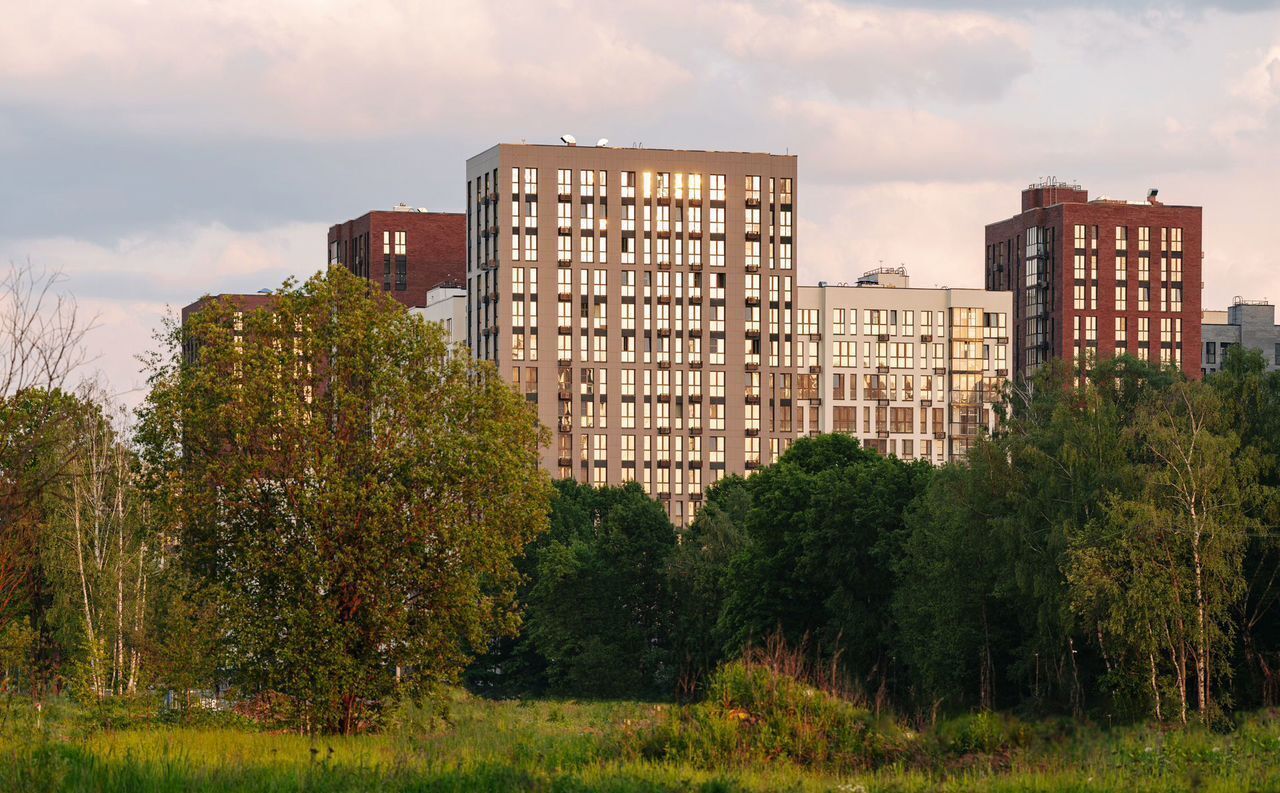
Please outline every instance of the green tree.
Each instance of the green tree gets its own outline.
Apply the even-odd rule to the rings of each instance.
[[[265,310],[242,312],[230,301],[209,300],[181,326],[163,331],[138,434],[144,465],[177,525],[180,557],[196,589],[191,600],[213,602],[226,669],[246,693],[275,691],[293,698],[303,728],[352,732],[377,717],[380,705],[399,690],[410,694],[438,681],[455,679],[474,650],[518,626],[515,561],[527,543],[545,529],[550,487],[537,465],[537,448],[545,439],[530,408],[490,366],[446,345],[443,330],[403,311],[391,298],[340,268],[331,268],[299,286],[286,282]]]
[[[732,475],[717,482],[707,490],[705,504],[689,527],[680,535],[680,542],[668,561],[665,576],[673,598],[673,620],[672,641],[673,657],[678,669],[677,678],[678,693],[683,697],[692,697],[699,693],[707,677],[724,658],[725,638],[718,633],[717,624],[729,590],[728,574],[732,560],[743,548],[747,540],[744,528],[751,501],[747,480]]]
[[[889,606],[895,584],[893,569],[902,539],[904,509],[923,487],[931,470],[926,462],[906,463],[894,458],[883,458],[843,434],[798,439],[779,461],[746,480],[752,501],[745,523],[746,544],[731,564],[729,591],[719,623],[733,650],[777,633],[794,646],[810,640],[816,652],[834,655],[879,699],[888,693],[893,671],[893,628]]]
[[[933,474],[925,490],[909,507],[905,516],[906,536],[895,570],[898,582],[893,595],[893,614],[898,624],[897,645],[922,704],[949,707],[972,704],[988,710],[999,704],[1017,704],[1017,681],[1008,674],[1018,633],[1018,605],[1009,596],[1005,552],[994,533],[993,522],[1010,509],[1003,484],[1007,479],[1006,463],[999,446],[983,439],[970,450],[966,464],[945,466]]]
[[[673,682],[670,655],[671,607],[665,568],[676,543],[676,533],[662,506],[646,496],[638,484],[596,488],[561,480],[553,507],[551,531],[535,552],[535,574],[528,596],[526,627],[530,643],[545,660],[549,685],[556,692],[587,697],[649,697],[669,694]]]
[[[1237,651],[1242,674],[1238,676],[1236,689],[1239,706],[1280,705],[1280,533],[1276,532],[1280,524],[1280,371],[1269,371],[1262,353],[1235,345],[1226,353],[1222,369],[1206,380],[1220,396],[1229,415],[1228,424],[1240,435],[1242,454],[1251,460],[1257,471],[1256,487],[1241,492],[1259,528],[1250,536],[1245,555],[1246,596],[1240,600],[1238,619],[1239,646]]]
[[[1099,638],[1132,669],[1146,669],[1150,679],[1153,711],[1162,717],[1161,686],[1162,667],[1171,674],[1181,722],[1185,723],[1192,696],[1201,719],[1208,724],[1217,714],[1215,688],[1230,677],[1229,652],[1237,606],[1246,589],[1241,563],[1248,536],[1255,526],[1242,497],[1257,476],[1251,462],[1238,456],[1239,440],[1227,423],[1228,415],[1214,389],[1200,382],[1179,382],[1143,401],[1130,428],[1142,488],[1132,495],[1112,494],[1104,511],[1073,536],[1067,573],[1074,609],[1098,621]],[[1167,664],[1157,664],[1157,651],[1167,657]]]

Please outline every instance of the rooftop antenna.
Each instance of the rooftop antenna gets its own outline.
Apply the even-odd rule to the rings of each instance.
[[[577,141],[575,137],[571,134],[566,133],[559,138],[567,145],[572,146],[576,146]]]

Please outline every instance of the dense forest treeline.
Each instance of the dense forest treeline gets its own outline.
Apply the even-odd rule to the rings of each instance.
[[[43,300],[51,284],[14,269],[4,285],[25,336],[7,331],[0,437],[0,681],[37,700],[61,691],[101,709],[170,691],[178,708],[190,708],[197,693],[223,690],[302,730],[356,732],[383,724],[389,705],[458,681],[489,696],[565,695],[583,698],[699,698],[715,670],[753,646],[779,642],[838,674],[872,707],[913,714],[1013,708],[1117,721],[1216,722],[1235,710],[1277,704],[1280,661],[1280,373],[1267,373],[1261,355],[1234,348],[1221,371],[1203,383],[1128,357],[1100,362],[1084,378],[1058,363],[1008,390],[1000,432],[980,440],[965,461],[940,467],[882,457],[843,434],[800,439],[779,461],[744,479],[730,476],[711,487],[697,519],[681,533],[638,485],[597,488],[549,480],[537,467],[537,448],[547,440],[528,404],[489,367],[449,348],[443,334],[339,268],[279,289],[269,312],[217,301],[157,334],[148,398],[130,415],[96,387],[67,388],[81,334],[66,303]]]
[[[840,666],[869,703],[912,712],[1015,707],[1117,720],[1214,721],[1234,709],[1276,704],[1280,638],[1277,524],[1280,514],[1280,373],[1267,373],[1260,354],[1233,349],[1222,372],[1201,383],[1129,357],[1103,361],[1082,379],[1058,363],[1009,393],[1001,432],[978,442],[966,461],[941,467],[881,457],[841,434],[801,439],[776,463],[745,480],[731,476],[709,489],[704,510],[680,538],[637,486],[597,489],[559,481],[550,531],[531,545],[523,561],[524,628],[469,670],[473,688],[502,695],[543,692],[597,697],[693,696],[716,665],[776,636]]]

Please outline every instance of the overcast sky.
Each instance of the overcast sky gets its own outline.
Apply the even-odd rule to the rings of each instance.
[[[564,132],[621,145],[789,152],[800,156],[797,261],[803,282],[849,279],[877,264],[906,264],[916,285],[981,286],[984,224],[1015,213],[1023,185],[1047,175],[1079,181],[1095,196],[1141,199],[1152,186],[1166,202],[1204,205],[1206,307],[1224,306],[1235,295],[1280,299],[1280,205],[1280,2],[1013,2],[1009,0],[864,4],[821,0],[696,2],[465,2],[221,0],[170,2],[63,0],[9,4],[0,39],[0,261],[27,261],[66,273],[66,286],[100,322],[90,341],[97,367],[119,393],[143,384],[136,361],[165,312],[208,292],[253,291],[323,266],[327,225],[397,203],[460,211],[466,158],[500,141],[554,142]]]

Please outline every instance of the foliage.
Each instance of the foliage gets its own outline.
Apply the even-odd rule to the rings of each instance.
[[[885,694],[892,674],[892,630],[889,603],[894,587],[893,569],[903,531],[903,512],[927,481],[930,467],[924,462],[907,463],[861,448],[857,441],[841,434],[798,439],[777,463],[762,470],[746,482],[752,500],[743,528],[747,540],[730,565],[729,588],[718,626],[732,648],[739,648],[779,631],[793,645],[810,637],[816,650],[836,655],[879,697]]]
[[[456,677],[474,649],[517,626],[515,557],[545,527],[548,487],[537,467],[537,448],[543,437],[526,402],[490,367],[448,348],[442,329],[402,310],[394,300],[338,267],[298,285],[286,282],[265,309],[243,312],[230,301],[209,299],[180,326],[169,326],[151,363],[151,390],[141,415],[139,439],[149,487],[177,525],[180,559],[194,586],[193,602],[212,602],[225,667],[246,694],[276,690],[297,702],[302,728],[350,732],[370,724],[399,685],[411,690]]]
[[[667,564],[665,575],[673,599],[672,658],[678,669],[677,693],[684,698],[691,698],[701,693],[706,678],[724,658],[725,637],[718,631],[718,621],[730,589],[729,566],[747,541],[743,528],[751,502],[751,496],[746,479],[732,475],[713,484],[705,493],[705,505],[682,535]]]
[[[534,553],[536,561],[533,582],[528,594],[527,633],[531,644],[545,660],[551,689],[585,697],[659,697],[671,691],[670,630],[670,598],[664,572],[668,559],[676,545],[676,533],[661,505],[645,496],[638,484],[597,488],[561,481],[557,485],[550,532]]]

